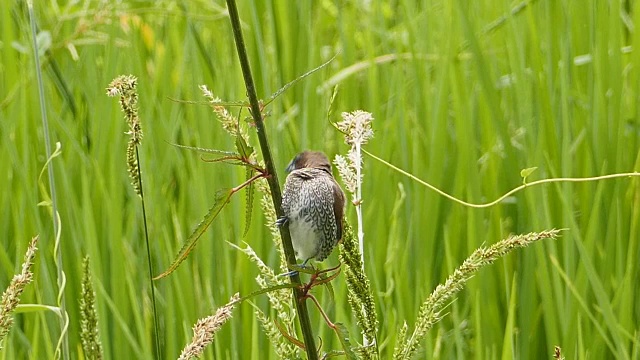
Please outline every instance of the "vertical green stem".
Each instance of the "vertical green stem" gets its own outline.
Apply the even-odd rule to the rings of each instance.
[[[227,0],[228,9],[232,28],[249,100],[251,113],[254,120],[261,149],[266,168],[269,175],[267,178],[270,189],[275,210],[278,218],[285,216],[281,207],[281,192],[269,145],[253,80],[241,29],[241,25],[235,0]],[[308,359],[313,360],[319,359],[315,346],[315,341],[309,317],[307,306],[301,288],[294,288],[295,303]],[[295,264],[296,260],[288,226],[281,226],[280,233],[286,258],[288,264]],[[299,275],[297,274],[291,277],[292,284],[301,284]]]
[[[143,192],[140,161],[139,157],[138,146],[135,146],[138,175],[138,183],[140,192],[145,238],[146,244],[148,265],[149,281],[151,289],[152,304],[153,310],[155,335],[154,339],[157,359],[163,359],[160,347],[159,328],[157,309],[156,303],[155,288],[153,281],[153,270],[149,239],[145,204]]]
[[[66,302],[64,293],[66,281],[66,276],[64,272],[62,258],[62,253],[59,247],[60,231],[60,221],[57,208],[57,199],[54,174],[53,169],[53,162],[47,166],[52,208],[52,215],[55,238],[54,253],[57,276],[58,291],[57,300],[61,315],[60,326],[61,332],[56,351],[56,359],[59,355],[58,350],[61,346],[62,357],[66,360],[69,360],[69,355],[68,336],[67,332],[69,323],[68,315],[66,311]],[[45,144],[47,159],[50,159],[52,155],[50,136],[47,117],[46,106],[39,54],[39,48],[37,43],[35,18],[32,1],[27,1],[31,29],[35,63],[35,69],[37,77],[41,115],[43,126]]]

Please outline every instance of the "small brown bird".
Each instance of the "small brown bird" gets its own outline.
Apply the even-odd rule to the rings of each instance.
[[[333,176],[330,162],[324,153],[320,152],[304,151],[296,156],[286,169],[289,174],[286,179],[283,195],[282,206],[285,215],[277,221],[278,226],[288,223],[295,252],[298,259],[304,261],[303,266],[312,258],[322,261],[329,256],[335,246],[342,239],[343,219],[345,200],[345,195]]]

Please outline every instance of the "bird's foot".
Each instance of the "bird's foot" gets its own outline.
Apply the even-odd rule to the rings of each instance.
[[[299,274],[299,271],[295,270],[291,270],[291,271],[284,273],[278,275],[278,276],[283,277],[292,277]]]
[[[307,266],[308,259],[307,259],[300,265],[295,264],[293,265],[289,264],[288,267],[291,271],[279,275],[279,276],[288,277],[294,276],[299,274],[300,272],[310,274],[314,274],[316,270],[315,269],[312,265]]]
[[[275,224],[279,227],[283,226],[284,225],[289,221],[288,217],[284,216],[276,220]]]

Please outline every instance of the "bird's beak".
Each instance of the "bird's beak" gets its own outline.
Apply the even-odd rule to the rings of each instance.
[[[291,161],[288,165],[285,170],[287,173],[291,173],[295,168],[295,166],[294,161]]]

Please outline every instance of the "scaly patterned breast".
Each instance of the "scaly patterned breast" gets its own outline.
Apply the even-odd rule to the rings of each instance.
[[[305,168],[293,171],[287,178],[283,195],[283,209],[288,220],[294,248],[298,260],[306,260],[315,257],[317,261],[322,261],[329,255],[339,239],[334,208],[334,195],[333,191],[334,181],[332,177],[322,170]]]

